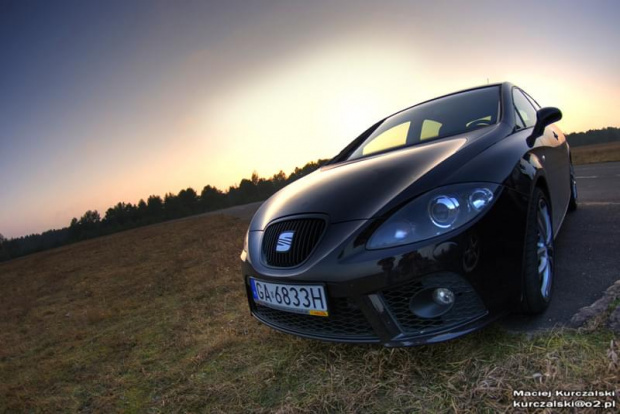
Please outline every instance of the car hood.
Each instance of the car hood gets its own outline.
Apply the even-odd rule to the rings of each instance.
[[[264,230],[271,221],[288,216],[302,214],[327,214],[331,223],[368,219],[378,216],[387,204],[406,193],[408,197],[413,197],[424,189],[411,189],[419,179],[466,147],[484,134],[474,130],[473,134],[462,135],[373,156],[326,166],[290,184],[268,199],[257,211],[250,225],[250,230]],[[441,185],[436,181],[433,185]]]

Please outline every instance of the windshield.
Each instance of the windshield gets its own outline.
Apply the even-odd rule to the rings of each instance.
[[[492,86],[455,94],[427,102],[408,109],[384,120],[376,128],[361,144],[354,149],[346,159],[350,160],[378,153],[426,142],[432,140],[454,135],[495,124],[498,120],[500,96],[500,86]]]

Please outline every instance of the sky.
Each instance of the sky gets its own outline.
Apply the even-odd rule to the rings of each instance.
[[[543,106],[558,106],[565,116],[558,125],[567,133],[620,125],[620,52],[619,1],[606,1],[296,1],[44,0],[0,0],[0,233],[9,238],[68,226],[71,219],[95,208],[101,213],[119,201],[135,203],[153,194],[162,196],[191,186],[199,193],[207,183],[224,190],[255,172],[266,178],[282,170],[287,173],[313,160],[332,157],[374,122],[405,107],[450,92],[492,82],[511,81],[526,90]]]

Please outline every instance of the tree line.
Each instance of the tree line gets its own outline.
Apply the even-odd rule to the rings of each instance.
[[[303,168],[298,167],[288,176],[282,171],[269,178],[261,178],[255,173],[248,179],[243,178],[237,186],[230,186],[226,192],[207,184],[199,194],[191,187],[180,190],[178,194],[168,193],[162,197],[158,195],[151,195],[146,200],[142,199],[136,204],[120,202],[106,210],[103,216],[96,210],[88,210],[79,218],[73,218],[68,227],[46,231],[40,234],[33,234],[17,238],[7,239],[0,234],[0,261],[7,260],[72,243],[129,229],[229,207],[264,200],[288,184],[316,170],[328,160],[319,160],[307,163]]]
[[[575,147],[587,145],[613,142],[620,141],[620,128],[611,127],[601,129],[589,130],[585,132],[571,133],[565,135],[570,146]]]
[[[73,218],[68,227],[46,231],[40,234],[34,234],[17,238],[5,239],[0,233],[0,261],[6,260],[91,238],[109,234],[128,229],[228,207],[264,200],[291,182],[313,171],[329,160],[317,160],[295,170],[288,176],[282,171],[267,179],[261,178],[255,173],[248,179],[242,179],[238,186],[232,186],[225,192],[209,185],[205,186],[199,194],[192,188],[183,189],[177,194],[168,193],[163,196],[153,195],[135,204],[120,202],[106,210],[103,218],[97,210],[88,210],[79,218]],[[590,131],[566,134],[569,144],[574,147],[586,145],[620,141],[620,128],[609,127]]]

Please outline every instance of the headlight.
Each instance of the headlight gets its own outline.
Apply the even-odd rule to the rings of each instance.
[[[497,195],[500,188],[498,184],[484,183],[467,183],[447,186],[433,190],[415,199],[396,212],[377,229],[370,238],[367,244],[367,249],[379,249],[413,243],[438,236],[463,226],[488,209]]]

